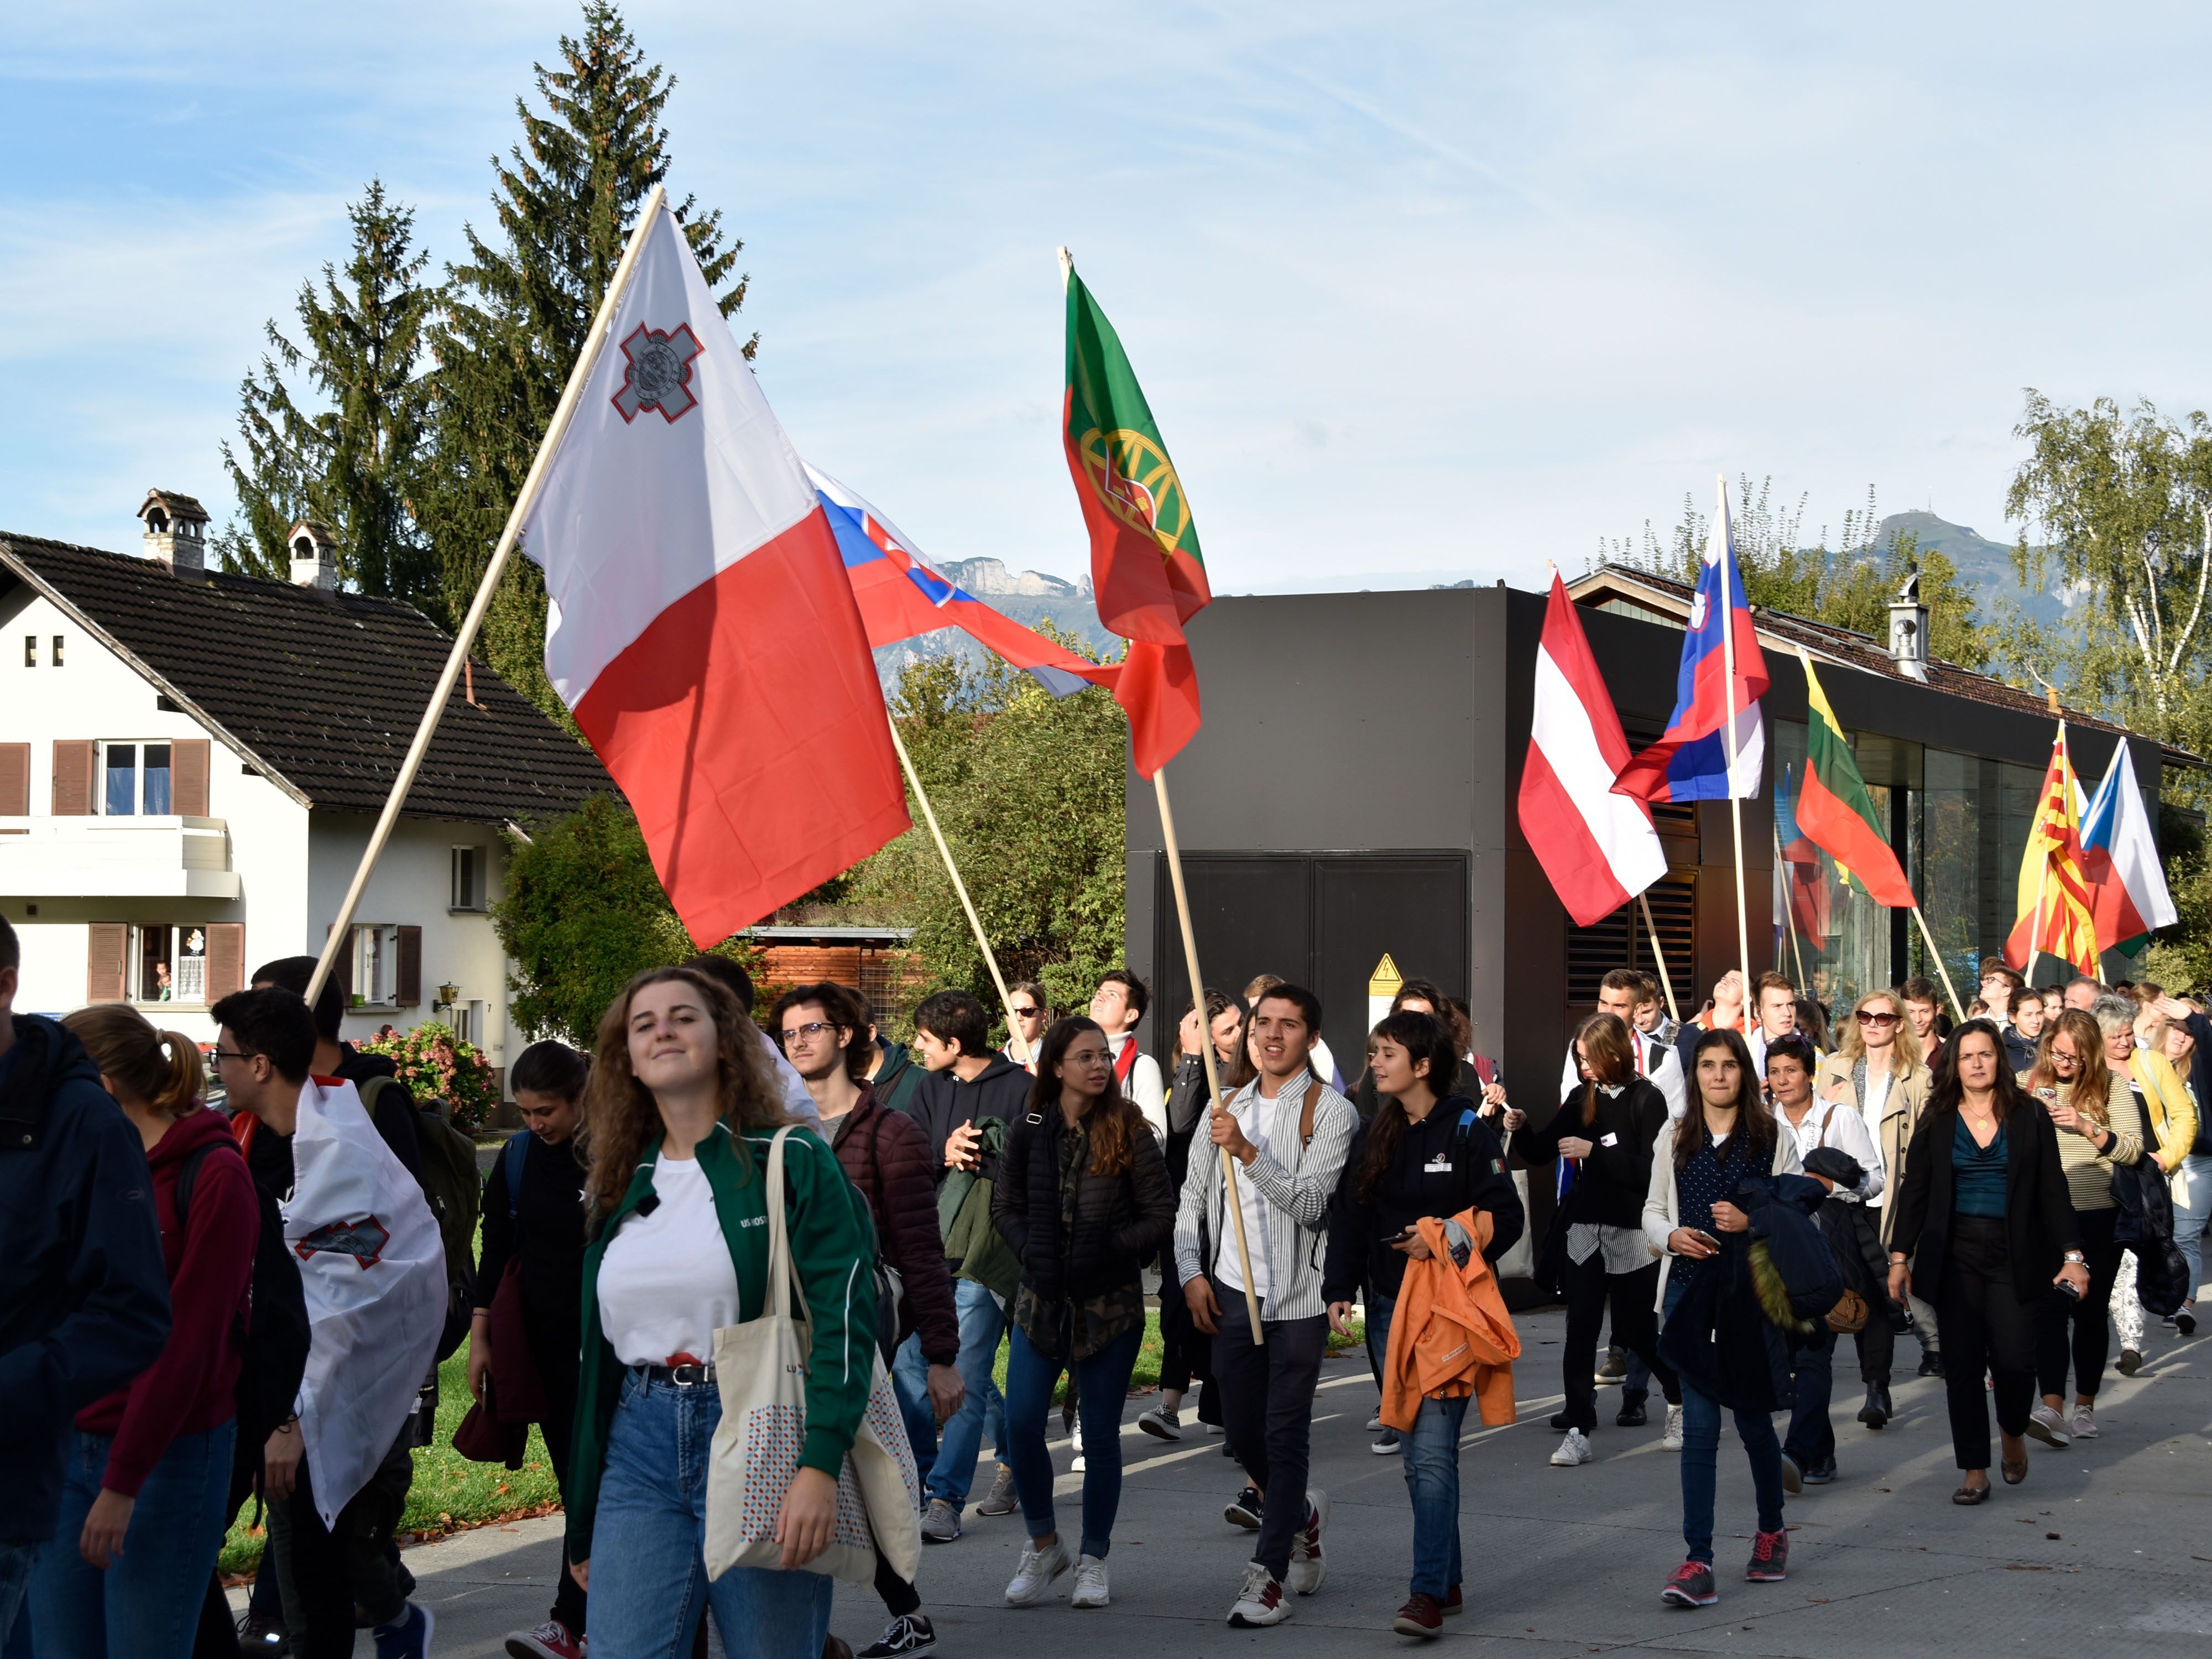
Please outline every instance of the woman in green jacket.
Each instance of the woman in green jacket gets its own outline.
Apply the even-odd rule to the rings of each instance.
[[[601,1020],[581,1139],[592,1238],[583,1263],[582,1350],[567,1534],[568,1556],[590,1595],[595,1659],[683,1659],[705,1607],[710,1604],[726,1652],[786,1658],[823,1651],[831,1607],[832,1579],[800,1569],[832,1541],[839,1474],[868,1401],[875,1356],[875,1285],[864,1220],[833,1152],[811,1133],[787,1137],[784,1157],[789,1244],[812,1325],[803,1440],[775,1523],[782,1570],[733,1567],[709,1583],[702,1564],[710,1445],[722,1412],[712,1363],[714,1331],[760,1316],[766,1292],[765,1164],[775,1130],[789,1122],[763,1042],[732,993],[704,975],[678,966],[640,974]]]

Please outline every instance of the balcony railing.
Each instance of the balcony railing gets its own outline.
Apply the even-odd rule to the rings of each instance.
[[[0,893],[25,897],[174,896],[228,900],[240,896],[240,878],[232,867],[226,820],[169,815],[120,817],[0,817]]]

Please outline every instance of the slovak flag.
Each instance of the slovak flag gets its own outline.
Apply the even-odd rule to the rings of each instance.
[[[930,566],[913,542],[872,504],[809,463],[805,469],[823,504],[858,603],[870,647],[876,647],[955,626],[1012,664],[1029,672],[1054,697],[1064,697],[1094,684],[1112,688],[1120,677],[1120,665],[1093,664],[978,600]]]
[[[866,631],[823,507],[726,324],[672,211],[655,207],[602,347],[525,522],[524,552],[543,568],[550,599],[544,660],[550,681],[635,811],[662,884],[693,940],[703,948],[761,919],[865,857],[909,828],[904,790]]]
[[[2134,769],[2128,744],[2123,737],[2081,823],[2081,872],[2089,890],[2091,912],[2100,950],[2136,953],[2154,929],[2173,924],[2179,915],[2164,877],[2155,840]]]
[[[1615,792],[1654,803],[1753,798],[1758,794],[1764,756],[1764,731],[1759,701],[1769,686],[1768,676],[1735,556],[1724,479],[1686,629],[1678,674],[1677,701],[1666,733],[1628,763],[1613,786]],[[1729,692],[1726,656],[1733,646],[1735,769],[1731,781],[1728,758]]]

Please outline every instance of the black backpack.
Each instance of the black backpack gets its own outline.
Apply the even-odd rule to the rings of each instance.
[[[260,1449],[277,1426],[293,1415],[310,1346],[310,1328],[297,1261],[285,1243],[283,1220],[276,1199],[257,1182],[252,1183],[259,1207],[259,1229],[246,1307],[237,1316],[237,1330],[241,1364],[234,1390],[239,1447],[258,1462]],[[173,1204],[180,1237],[185,1231],[191,1196],[199,1162],[217,1146],[210,1143],[186,1155],[179,1170]]]

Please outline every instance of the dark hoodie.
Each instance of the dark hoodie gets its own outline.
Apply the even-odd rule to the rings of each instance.
[[[261,1212],[253,1183],[226,1118],[217,1110],[202,1109],[175,1121],[149,1154],[173,1309],[172,1330],[159,1359],[129,1384],[76,1413],[80,1431],[114,1437],[102,1486],[133,1498],[177,1436],[206,1433],[235,1415],[234,1389],[241,1359],[236,1337],[255,1259]],[[179,1175],[188,1156],[206,1147],[196,1166],[184,1229],[177,1225],[175,1195]]]
[[[915,1098],[928,1073],[913,1060],[908,1046],[886,1040],[878,1041],[882,1060],[874,1077],[867,1080],[879,1103],[889,1109],[918,1117]]]
[[[61,1490],[66,1427],[74,1412],[128,1382],[158,1358],[170,1328],[170,1307],[151,1180],[139,1133],[102,1087],[97,1068],[77,1038],[52,1019],[13,1016],[14,1044],[0,1059],[0,1542],[41,1543],[52,1534]]]
[[[994,1051],[981,1073],[972,1081],[961,1080],[954,1068],[925,1073],[907,1112],[919,1121],[930,1139],[933,1183],[941,1188],[947,1172],[944,1156],[951,1131],[981,1118],[998,1118],[1011,1126],[1025,1114],[1036,1079],[1028,1073]],[[997,1181],[997,1158],[986,1154],[981,1173],[987,1179]]]

